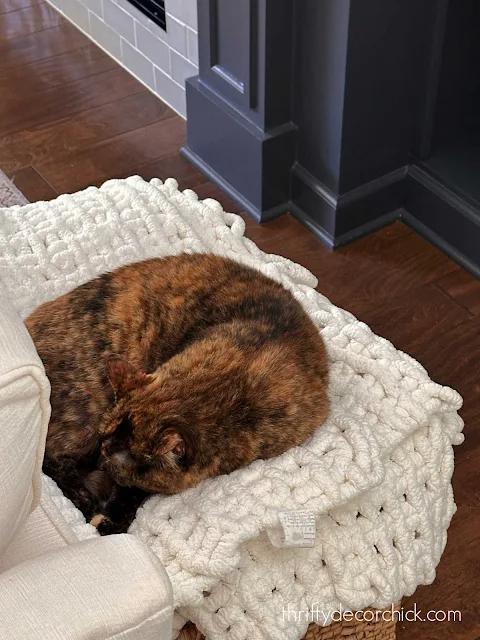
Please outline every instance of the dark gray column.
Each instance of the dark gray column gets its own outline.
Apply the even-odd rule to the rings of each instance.
[[[438,121],[457,126],[468,99],[458,100],[458,95],[471,96],[478,71],[476,30],[479,17],[477,0],[300,0],[199,0],[200,74],[187,82],[188,143],[183,154],[258,221],[265,221],[289,210],[331,248],[341,246],[400,217],[472,271],[479,274],[480,208],[477,197],[441,174],[433,162],[440,133]],[[453,122],[443,122],[449,116]]]
[[[398,217],[404,200],[406,175],[414,139],[425,54],[430,38],[429,29],[437,1],[423,3],[413,0],[298,0],[296,25],[297,45],[295,66],[294,119],[298,127],[298,148],[296,162],[292,172],[292,205],[294,213],[331,247],[339,246]]]
[[[406,174],[414,138],[419,96],[423,90],[418,80],[430,37],[426,37],[438,0],[423,4],[413,0],[202,0],[198,0],[200,57],[199,75],[187,81],[188,146],[182,152],[202,171],[256,219],[262,222],[290,210],[331,247],[338,246],[397,217],[404,200]]]
[[[224,190],[258,221],[264,221],[289,210],[290,174],[295,152],[296,126],[291,122],[294,0],[198,0],[199,31],[199,75],[187,81],[187,114],[188,142],[182,153],[210,179]]]

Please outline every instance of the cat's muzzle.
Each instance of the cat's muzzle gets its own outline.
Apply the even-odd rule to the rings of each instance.
[[[105,470],[114,480],[118,484],[122,486],[132,486],[130,479],[136,467],[136,463],[135,461],[127,450],[120,450],[122,451],[117,451],[108,456],[104,457],[100,462],[100,469]]]

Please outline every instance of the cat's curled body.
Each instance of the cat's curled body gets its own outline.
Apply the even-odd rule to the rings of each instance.
[[[239,263],[209,254],[180,255],[131,264],[100,277],[37,309],[25,322],[52,384],[52,414],[47,437],[44,469],[88,518],[102,512],[106,517],[98,528],[103,533],[125,531],[142,499],[149,493],[175,493],[193,486],[205,478],[228,473],[257,459],[276,456],[306,440],[328,415],[328,368],[325,347],[317,329],[295,298],[278,283]]]

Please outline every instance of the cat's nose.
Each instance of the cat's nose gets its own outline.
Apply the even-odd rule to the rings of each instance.
[[[111,455],[110,460],[113,465],[118,468],[122,468],[127,469],[134,465],[135,461],[127,450],[125,450],[116,452]]]

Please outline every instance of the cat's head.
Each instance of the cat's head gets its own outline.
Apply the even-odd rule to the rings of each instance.
[[[118,484],[125,486],[135,486],[152,493],[173,494],[194,486],[203,479],[221,473],[214,458],[206,459],[202,447],[199,426],[202,421],[202,415],[196,415],[192,421],[192,403],[182,397],[182,388],[193,392],[188,383],[166,391],[155,375],[149,375],[137,370],[121,359],[108,362],[109,377],[116,394],[116,405],[103,426],[102,466]]]

